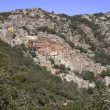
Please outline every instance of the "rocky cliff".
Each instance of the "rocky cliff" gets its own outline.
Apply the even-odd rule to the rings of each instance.
[[[27,9],[25,10],[17,10],[13,12],[0,13],[0,39],[10,44],[12,47],[17,46],[21,46],[23,47],[23,51],[25,55],[29,55],[34,61],[35,63],[46,67],[49,72],[50,70],[52,74],[56,75],[69,82],[72,81],[78,85],[78,87],[82,87],[86,88],[95,86],[95,80],[103,75],[103,80],[106,82],[107,86],[110,84],[109,79],[108,81],[110,74],[110,42],[110,14],[109,12],[104,14],[103,13],[99,13],[91,15],[86,15],[68,16],[64,14],[54,14],[46,12],[40,9]]]

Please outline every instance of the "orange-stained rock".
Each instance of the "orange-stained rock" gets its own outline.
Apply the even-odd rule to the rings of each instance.
[[[37,51],[41,54],[46,55],[44,54],[53,55],[57,55],[61,53],[64,53],[62,52],[66,49],[63,48],[65,48],[63,43],[57,42],[56,39],[51,39],[43,37],[39,38],[37,40],[33,40],[33,39],[28,40],[27,47],[30,48],[36,48]]]

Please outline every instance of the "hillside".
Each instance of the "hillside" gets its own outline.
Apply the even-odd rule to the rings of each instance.
[[[54,109],[60,108],[60,106],[63,110],[63,107],[66,102],[67,101],[72,103],[75,99],[80,100],[80,94],[78,94],[78,91],[74,83],[70,83],[70,84],[63,81],[59,78],[50,74],[45,68],[34,64],[34,63],[31,58],[25,57],[22,53],[22,48],[18,47],[14,48],[11,47],[7,44],[1,41],[0,42],[0,110],[34,110],[38,109],[43,110],[45,109],[46,110],[52,109],[52,107],[57,107]],[[76,103],[75,105],[77,108],[78,104],[77,106],[76,100],[74,103]]]
[[[0,109],[3,110],[102,110],[106,109],[109,110],[110,106],[109,107],[110,97],[109,91],[110,83],[110,13],[99,13],[91,15],[86,15],[68,16],[64,14],[58,14],[50,13],[46,12],[40,9],[27,9],[25,10],[18,10],[11,12],[0,13],[0,77]],[[107,100],[104,99],[107,98]]]

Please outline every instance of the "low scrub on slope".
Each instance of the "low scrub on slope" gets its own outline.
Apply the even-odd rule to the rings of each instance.
[[[78,93],[78,92],[74,84],[71,84],[64,82],[59,78],[50,74],[44,67],[40,67],[39,65],[35,65],[31,59],[29,58],[24,57],[24,56],[20,47],[15,47],[13,48],[11,47],[7,44],[1,41],[0,42],[0,110],[50,110],[48,109],[53,110],[54,107],[56,109],[54,110],[61,109],[59,110],[63,109],[64,104],[67,100],[69,103],[68,107],[69,105],[70,107],[80,110],[78,109],[82,106],[81,104],[84,102],[79,99],[83,96],[79,96]],[[73,107],[73,103],[74,101],[74,105]],[[80,103],[80,106],[79,104],[77,103]]]

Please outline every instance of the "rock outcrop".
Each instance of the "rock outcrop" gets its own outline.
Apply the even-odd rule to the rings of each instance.
[[[110,13],[107,13],[103,15],[96,15],[98,14],[90,15],[84,15],[72,17],[60,15],[57,15],[45,12],[41,10],[36,9],[32,9],[30,10],[16,10],[16,12],[11,12],[7,19],[2,22],[0,20],[0,39],[8,43],[13,46],[16,46],[24,44],[27,50],[26,54],[30,55],[36,63],[46,67],[52,74],[57,75],[63,79],[61,80],[72,81],[73,81],[78,84],[79,87],[94,87],[95,85],[94,81],[91,81],[83,79],[83,76],[84,72],[92,72],[94,76],[100,75],[103,70],[106,71],[108,66],[110,65],[110,54],[109,50],[110,44]],[[101,55],[100,54],[102,50],[105,54]],[[104,63],[99,59],[104,58]],[[110,78],[106,77],[106,78],[106,81]],[[5,16],[1,14],[0,16],[4,17]],[[108,85],[108,82],[105,83]]]

